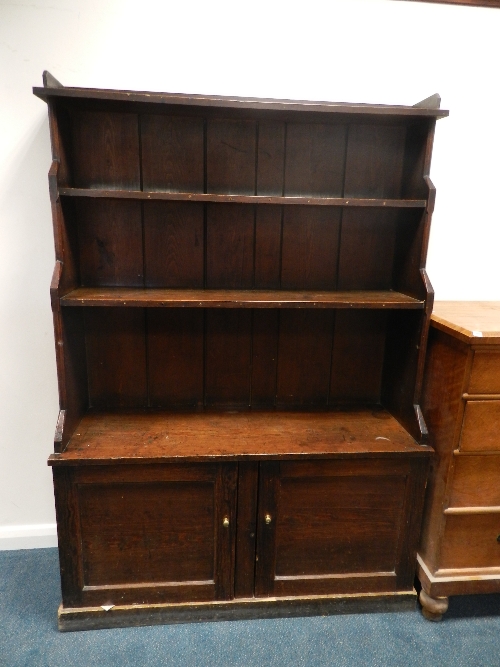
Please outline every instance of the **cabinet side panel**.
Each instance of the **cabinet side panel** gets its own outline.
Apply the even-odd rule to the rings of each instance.
[[[397,580],[397,586],[399,590],[412,590],[415,575],[417,551],[421,529],[423,508],[426,484],[429,468],[429,458],[414,459],[410,462],[411,466],[410,473],[407,478],[403,514],[405,520],[400,527],[398,563],[396,568]]]
[[[336,288],[338,251],[341,210],[335,207],[318,207],[288,206],[284,212],[281,285],[282,289],[326,289],[331,290]]]
[[[251,195],[255,194],[256,182],[256,121],[246,120],[208,119],[207,124],[207,192],[217,194],[236,194]]]
[[[427,300],[428,295],[420,271],[422,264],[423,245],[430,221],[430,217],[425,211],[408,209],[410,210],[402,210],[397,213],[398,222],[395,242],[394,257],[393,289],[404,293],[419,299]]]
[[[287,123],[286,139],[285,196],[318,196],[341,197],[343,188],[346,144],[346,125],[323,124]]]
[[[246,407],[250,405],[251,328],[251,310],[239,309],[226,309],[224,310],[207,310],[206,317],[206,350],[205,373],[205,405],[210,406],[223,406]]]
[[[384,290],[392,288],[393,263],[396,232],[397,211],[383,210],[372,208],[345,209],[343,213],[340,241],[338,289],[343,290]]]
[[[85,286],[143,286],[143,252],[141,202],[97,199],[84,199],[78,201],[76,209],[78,224],[78,234],[81,283]]]
[[[226,204],[216,205],[207,205],[207,273],[206,280],[208,288],[220,288],[251,289],[253,285],[254,263],[254,237],[255,215],[253,206]]]
[[[149,405],[153,407],[188,406],[194,407],[203,405],[203,388],[204,314],[201,309],[185,309],[169,308],[167,309],[147,309],[148,378],[149,396]]]
[[[434,572],[439,566],[439,553],[445,518],[443,511],[446,506],[446,489],[448,477],[451,472],[453,449],[457,447],[462,409],[462,398],[469,352],[466,345],[437,330],[431,326],[429,336],[422,394],[422,409],[429,431],[429,444],[435,449],[436,455],[432,458],[424,510],[424,517],[419,552],[428,567]]]
[[[399,198],[401,193],[403,164],[406,130],[405,126],[361,125],[354,124],[349,127],[346,164],[344,197],[390,198]]]
[[[204,189],[204,122],[202,118],[190,118],[178,116],[154,115],[145,114],[140,117],[141,124],[143,189],[153,191],[183,192],[202,193]]]
[[[137,114],[95,111],[72,110],[73,179],[74,186],[79,188],[140,189],[139,130]]]
[[[200,203],[146,202],[144,206],[144,227],[145,283],[146,287],[197,288],[203,287],[204,273],[204,207]]]
[[[53,468],[53,473],[55,504],[59,550],[59,558],[62,596],[63,604],[68,607],[77,607],[81,602],[82,576],[80,571],[81,563],[81,546],[79,530],[79,516],[78,501],[75,487],[73,483],[73,472],[67,468]]]
[[[280,314],[280,325],[278,355],[277,388],[277,405],[281,407],[327,406],[330,378],[330,372],[334,311],[283,310]]]
[[[285,123],[279,122],[270,122],[260,121],[258,127],[258,153],[257,176],[257,195],[283,195],[285,137]]]
[[[432,144],[435,120],[422,119],[409,125],[407,131],[405,147],[405,156],[403,174],[403,185],[402,196],[405,198],[427,198],[427,191],[423,177],[424,173],[428,173],[429,163],[426,152],[432,148]]]
[[[330,390],[330,405],[345,402],[357,402],[380,403],[382,373],[385,348],[387,313],[374,310],[358,310],[354,311],[336,310]]]
[[[59,161],[59,166],[57,176],[58,184],[66,187],[70,186],[72,182],[71,165],[72,145],[71,136],[71,118],[64,104],[64,100],[59,100],[56,98],[47,100],[52,153],[52,159]]]
[[[382,385],[382,403],[391,413],[417,441],[421,439],[420,428],[416,418],[414,403],[422,332],[425,321],[425,314],[421,311],[392,311],[388,314],[387,337]]]
[[[98,408],[145,407],[147,403],[146,356],[145,333],[145,309],[135,308],[87,308],[85,312],[86,339],[89,382],[90,406]]]
[[[86,359],[84,313],[82,308],[58,308],[54,315],[56,346],[61,342],[62,346],[63,364],[58,363],[60,402],[61,409],[66,411],[61,442],[55,443],[58,448],[63,451],[89,405],[88,383]],[[59,330],[59,321],[61,325],[61,330]]]

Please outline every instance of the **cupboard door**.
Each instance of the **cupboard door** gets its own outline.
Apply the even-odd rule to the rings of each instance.
[[[256,596],[285,596],[367,592],[388,592],[403,588],[412,589],[411,576],[403,575],[410,509],[409,492],[409,464],[403,460],[372,460],[355,461],[266,462],[261,464],[258,514],[256,570]]]
[[[65,606],[223,600],[232,599],[234,586],[234,559],[237,464],[165,464],[144,466],[129,465],[113,466],[90,466],[72,471],[68,468],[55,470],[56,502],[60,527],[59,539],[62,551],[72,552],[75,557],[65,559],[66,574],[63,578],[63,600]]]

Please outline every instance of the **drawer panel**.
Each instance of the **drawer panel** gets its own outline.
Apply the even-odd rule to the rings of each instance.
[[[444,538],[442,544],[442,555],[439,569],[480,568],[500,567],[500,542],[496,541],[500,533],[500,512],[499,514],[453,515],[447,515]]]
[[[468,401],[466,405],[459,448],[463,451],[500,451],[500,400],[486,400],[484,401]]]
[[[468,389],[469,393],[477,393],[481,394],[496,393],[500,393],[500,352],[488,352],[476,351],[474,355],[473,365]]]
[[[456,457],[454,474],[451,495],[449,501],[449,507],[488,507],[495,506],[500,507],[500,456],[482,456],[468,456]]]

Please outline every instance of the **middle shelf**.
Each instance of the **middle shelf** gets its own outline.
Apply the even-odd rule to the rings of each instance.
[[[69,306],[142,307],[239,308],[355,308],[424,309],[424,302],[399,292],[389,290],[309,291],[215,289],[189,289],[102,287],[80,287],[61,297],[61,305]]]

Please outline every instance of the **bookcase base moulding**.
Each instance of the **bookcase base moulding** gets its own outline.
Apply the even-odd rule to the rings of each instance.
[[[53,159],[49,175],[57,261],[51,287],[61,408],[50,462],[53,468],[62,590],[59,624],[62,630],[216,619],[318,614],[409,608],[416,599],[413,583],[427,471],[432,452],[419,402],[433,292],[424,269],[435,190],[428,176],[435,120],[446,115],[435,96],[414,107],[300,102],[67,88],[45,72],[44,86],[33,91],[48,103]]]

